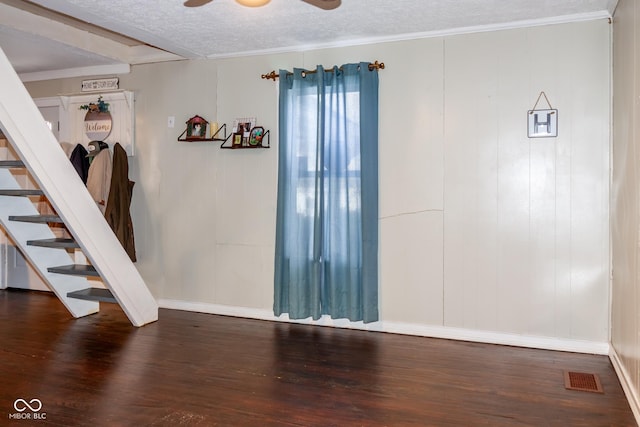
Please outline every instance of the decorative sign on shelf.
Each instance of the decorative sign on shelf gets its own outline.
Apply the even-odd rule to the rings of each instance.
[[[119,78],[115,77],[113,78],[109,78],[86,80],[82,81],[81,91],[83,92],[100,91],[115,90],[119,89]]]

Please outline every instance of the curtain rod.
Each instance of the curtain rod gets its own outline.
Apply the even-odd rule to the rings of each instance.
[[[381,69],[385,69],[385,64],[381,63],[376,60],[374,63],[369,63],[368,67],[370,71]],[[274,81],[279,78],[279,74],[275,70],[267,74],[262,74],[261,77],[263,79],[267,79],[267,80],[271,79]],[[313,74],[317,72],[316,70],[312,70],[304,72],[307,74]],[[329,69],[324,72],[333,72],[333,69]],[[287,74],[291,75],[294,73],[289,73]]]

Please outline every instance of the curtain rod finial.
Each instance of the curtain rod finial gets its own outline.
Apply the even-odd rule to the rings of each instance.
[[[377,60],[373,63],[369,64],[369,68],[370,70],[379,69],[385,69],[385,65],[383,62],[381,63]]]
[[[261,77],[263,79],[271,79],[275,81],[278,76],[278,75],[275,71],[272,71],[268,74],[262,74]]]

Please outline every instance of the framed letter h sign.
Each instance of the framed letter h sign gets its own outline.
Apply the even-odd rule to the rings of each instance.
[[[528,128],[527,137],[532,138],[557,137],[558,114],[558,110],[552,108],[545,93],[541,92],[532,110],[527,111],[528,123]],[[550,109],[536,109],[537,105],[543,95]]]
[[[549,109],[547,110],[530,110],[528,113],[528,138],[551,137],[557,137],[557,123],[558,113],[556,109]]]

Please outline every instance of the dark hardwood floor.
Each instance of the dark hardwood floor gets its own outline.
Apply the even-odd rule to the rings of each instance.
[[[260,321],[161,309],[159,322],[134,329],[117,306],[103,304],[100,314],[73,320],[56,297],[37,292],[0,290],[0,425],[33,426],[503,426],[632,426],[637,425],[607,356],[577,354],[369,332]],[[563,370],[599,374],[605,394],[568,390],[564,388]],[[31,411],[23,402],[37,407],[37,399],[43,404],[39,412]]]

